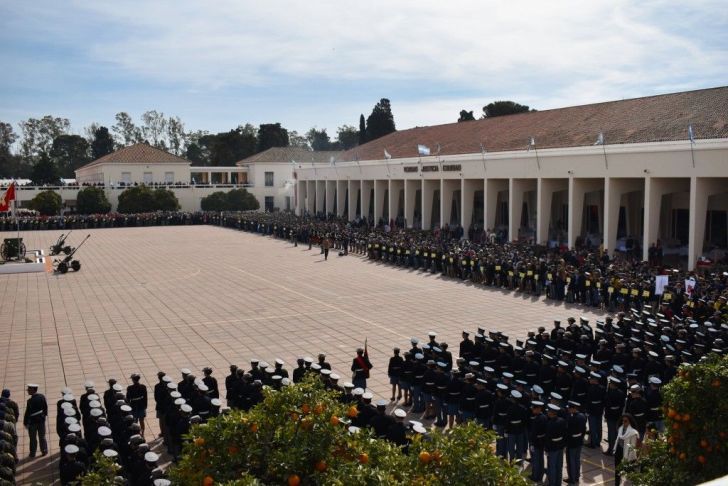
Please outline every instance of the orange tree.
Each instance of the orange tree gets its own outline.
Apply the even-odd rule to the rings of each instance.
[[[637,461],[623,465],[623,469],[628,477],[636,484],[660,486],[669,485],[697,484],[728,474],[728,368],[728,356],[721,357],[715,354],[711,354],[694,366],[682,365],[674,379],[664,387],[663,398],[666,432],[663,437],[647,443],[640,453]]]
[[[279,485],[346,485],[351,484],[422,485],[459,484],[525,485],[529,483],[515,467],[495,456],[491,447],[494,435],[475,424],[464,425],[447,434],[436,431],[426,436],[415,436],[407,453],[389,441],[374,438],[367,429],[351,434],[348,429],[348,420],[356,414],[356,408],[342,405],[335,394],[324,389],[319,380],[307,379],[302,383],[284,388],[280,391],[266,390],[264,401],[249,412],[235,411],[192,428],[179,463],[170,470],[170,477],[178,484]]]

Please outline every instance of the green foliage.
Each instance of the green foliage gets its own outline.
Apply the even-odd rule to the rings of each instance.
[[[102,126],[93,131],[93,140],[91,144],[91,152],[93,160],[100,158],[114,151],[114,142],[113,138],[110,134],[108,128]]]
[[[521,105],[512,101],[495,101],[483,107],[483,118],[489,118],[531,111],[527,105]]]
[[[112,486],[117,484],[114,479],[121,467],[111,459],[106,457],[101,452],[97,451],[94,454],[94,460],[89,470],[81,478],[79,482],[80,486]]]
[[[322,151],[331,150],[331,141],[326,129],[317,130],[315,126],[307,132],[306,137],[311,147],[315,151]]]
[[[366,128],[366,141],[371,141],[396,131],[394,119],[391,109],[390,101],[383,97],[374,107],[371,114],[367,119]]]
[[[213,193],[201,199],[201,209],[204,211],[240,211],[255,210],[259,209],[259,204],[256,198],[245,189],[234,189],[228,192],[218,191]]]
[[[96,187],[86,187],[77,192],[77,198],[76,209],[79,214],[103,214],[108,213],[111,209],[111,205],[106,196],[104,190]]]
[[[697,365],[691,366],[682,365],[676,377],[663,389],[663,399],[666,428],[666,437],[651,443],[645,452],[641,451],[637,461],[625,467],[625,472],[635,483],[650,486],[697,484],[728,474],[728,379],[728,356],[721,357],[712,353]]]
[[[359,145],[361,145],[367,142],[366,124],[365,119],[363,114],[360,114],[359,125],[359,133],[358,131],[359,138]]]
[[[125,190],[118,196],[118,212],[123,213],[140,213],[152,211],[155,205],[153,191],[145,185],[138,185]]]
[[[276,123],[274,124],[260,124],[258,131],[258,139],[257,152],[261,152],[273,147],[285,147],[289,146],[289,139],[287,130],[282,127],[280,123]]]
[[[349,435],[345,417],[353,412],[338,400],[335,393],[325,390],[317,378],[310,377],[302,383],[284,388],[280,391],[264,390],[265,400],[249,412],[234,411],[227,415],[211,420],[205,425],[193,427],[179,463],[171,469],[170,476],[177,484],[224,484],[237,485],[260,484],[264,485],[285,484],[295,476],[305,485],[349,485],[358,484],[381,485],[461,485],[472,484],[495,485],[527,485],[528,481],[512,466],[495,456],[492,449],[493,434],[473,423],[456,428],[449,435],[435,430],[426,438],[414,437],[408,454],[389,441],[374,438],[368,429]],[[430,460],[422,461],[419,453]]]
[[[47,154],[41,154],[32,168],[31,179],[35,185],[54,185],[59,183],[60,178],[57,167],[53,160]]]
[[[215,134],[202,134],[195,142],[188,144],[186,157],[197,165],[208,166],[229,166],[256,153],[257,142],[256,131],[251,125],[245,125],[229,131]]]
[[[340,149],[347,150],[357,146],[359,143],[359,132],[354,126],[348,125],[343,125],[337,129],[337,139]]]
[[[86,164],[90,161],[89,149],[90,149],[88,141],[84,138],[78,135],[67,135],[63,134],[56,137],[53,142],[50,155],[57,168],[62,178],[75,178],[75,170],[80,167]]]
[[[62,206],[62,199],[60,195],[54,191],[49,190],[38,193],[30,202],[28,206],[32,209],[38,211],[43,215],[50,216],[59,214]]]
[[[473,112],[473,111],[461,110],[460,115],[457,121],[460,122],[468,121],[472,121],[476,119],[475,118]]]
[[[153,191],[153,195],[155,204],[154,210],[163,211],[175,211],[180,209],[179,202],[174,192],[170,190],[162,188],[159,188]]]

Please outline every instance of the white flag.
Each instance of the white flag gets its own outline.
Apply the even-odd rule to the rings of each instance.
[[[668,280],[669,280],[667,275],[659,275],[654,278],[656,278],[655,285],[655,295],[663,295],[665,287],[668,285]]]
[[[527,150],[529,151],[533,148],[535,148],[535,141],[534,137],[530,137],[528,144]]]
[[[419,155],[429,156],[430,154],[430,148],[424,145],[418,144],[418,151]]]
[[[439,143],[438,142],[437,147],[436,154],[434,155],[439,155],[439,154],[441,151],[441,147]]]
[[[600,132],[596,141],[594,145],[604,145],[604,137],[603,132]]]
[[[694,144],[695,142],[694,132],[693,129],[692,124],[689,124],[688,127],[688,135],[690,142]]]
[[[390,160],[392,158],[391,153],[390,155],[386,149],[384,149],[384,153],[385,159]]]
[[[335,158],[336,157],[332,156],[330,158],[330,166],[334,166],[335,164]]]

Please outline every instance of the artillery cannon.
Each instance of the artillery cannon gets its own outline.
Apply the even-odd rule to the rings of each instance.
[[[54,272],[64,274],[68,272],[69,268],[76,272],[80,271],[81,267],[81,263],[77,260],[73,259],[74,254],[78,251],[83,244],[92,236],[88,234],[77,247],[73,249],[61,260],[55,260],[54,265]]]
[[[72,247],[65,245],[66,240],[72,231],[70,231],[66,234],[61,234],[55,244],[51,245],[50,249],[52,256],[58,255],[62,253],[69,254],[73,251]]]
[[[26,248],[22,238],[5,238],[4,241],[0,247],[0,255],[4,261],[9,261],[14,259],[19,260],[24,258],[26,252]]]

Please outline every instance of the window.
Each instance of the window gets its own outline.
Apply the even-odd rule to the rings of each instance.
[[[272,172],[265,172],[264,177],[265,175],[265,186],[268,187],[273,187],[274,185],[274,173]]]
[[[150,184],[154,181],[153,180],[152,172],[144,172],[143,176],[143,180],[144,184]]]
[[[291,198],[290,196],[286,196],[285,199],[285,206],[287,211],[290,211],[291,209]]]
[[[131,172],[122,172],[121,177],[122,178],[121,182],[122,182],[125,184],[130,184],[131,182]]]
[[[170,183],[168,184],[174,183],[174,172],[165,172],[164,177],[165,184],[166,183]]]
[[[264,201],[265,207],[265,211],[268,212],[272,212],[274,208],[274,197],[272,196],[266,196]]]

